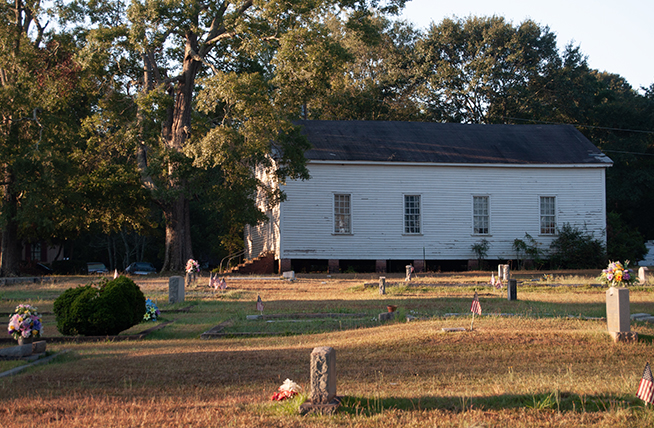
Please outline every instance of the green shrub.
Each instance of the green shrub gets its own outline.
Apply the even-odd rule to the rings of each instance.
[[[608,260],[625,260],[638,261],[643,259],[647,253],[647,249],[645,245],[645,240],[638,230],[631,227],[624,222],[619,214],[615,213],[609,213],[607,217],[607,222]]]
[[[515,239],[513,243],[513,249],[516,253],[517,259],[517,269],[521,269],[529,266],[538,270],[542,268],[545,263],[545,259],[543,257],[543,252],[540,247],[542,245],[532,237],[529,233],[525,233],[525,240],[519,239]]]
[[[58,330],[65,335],[79,335],[94,336],[115,335],[139,323],[142,319],[145,312],[145,297],[137,285],[129,278],[122,276],[118,278],[99,285],[90,284],[67,290],[54,301],[54,309]]]
[[[601,268],[606,265],[606,251],[601,241],[594,238],[592,234],[585,233],[578,228],[565,223],[558,233],[558,238],[550,244],[551,256],[550,261],[553,268],[574,269],[586,269]]]
[[[484,238],[480,241],[472,245],[471,247],[477,258],[478,264],[478,269],[483,269],[483,262],[487,256],[490,245],[489,241]]]

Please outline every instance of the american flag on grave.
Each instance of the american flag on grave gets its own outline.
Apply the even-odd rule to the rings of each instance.
[[[648,404],[654,403],[654,380],[649,363],[647,362],[642,376],[636,396]]]
[[[261,296],[258,296],[256,306],[256,310],[262,312],[263,312],[264,308],[263,302],[262,301],[260,297]]]
[[[475,293],[471,307],[471,312],[476,313],[474,314],[481,315],[482,313],[481,306],[478,298],[478,294],[476,291]]]
[[[210,273],[210,281],[209,286],[212,288],[217,289],[219,284],[218,279],[218,275],[212,276],[214,275]]]

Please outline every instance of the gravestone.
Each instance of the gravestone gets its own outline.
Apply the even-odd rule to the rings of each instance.
[[[606,292],[606,300],[607,322],[608,332],[616,342],[623,341],[628,342],[637,341],[637,333],[630,331],[630,315],[629,290],[625,288],[610,287]]]
[[[296,279],[294,271],[285,271],[287,272],[283,272],[283,277],[284,279],[289,281],[293,281]]]
[[[509,279],[507,283],[507,297],[509,301],[517,300],[517,280],[513,279]]]
[[[385,295],[385,277],[380,277],[379,280],[379,294],[381,295]]]
[[[405,268],[406,272],[405,281],[411,281],[412,275],[414,272],[414,267],[411,265],[406,265]]]
[[[0,349],[0,360],[8,359],[6,360],[17,359],[32,355],[33,349],[33,343],[27,343],[29,344],[14,346],[7,348]]]
[[[629,290],[626,288],[621,288],[611,287],[606,292],[607,323],[609,332],[629,332],[630,330]]]
[[[509,265],[507,264],[501,264],[499,265],[498,266],[498,279],[504,283],[506,283],[510,278],[510,272]]]
[[[197,283],[198,278],[197,273],[193,272],[194,273],[187,273],[186,276],[186,282],[185,286],[189,288],[198,284]]]
[[[174,304],[185,300],[184,277],[178,276],[173,276],[169,278],[169,303]]]
[[[387,321],[395,319],[398,315],[398,313],[396,312],[383,312],[378,315],[378,319],[380,322],[383,321]]]
[[[336,363],[335,350],[331,347],[315,347],[311,353],[310,374],[310,392],[307,401],[300,406],[300,412],[303,414],[310,413],[333,414],[341,403],[336,396]]]
[[[638,274],[639,284],[642,285],[646,284],[647,280],[647,274],[648,268],[643,266],[641,267],[639,267]]]

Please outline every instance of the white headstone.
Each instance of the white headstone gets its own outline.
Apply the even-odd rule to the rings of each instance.
[[[509,265],[507,264],[500,264],[502,265],[498,265],[498,279],[503,282],[509,281],[510,277],[510,272]]]
[[[647,274],[648,268],[643,266],[639,268],[638,272],[639,284],[643,285],[644,284],[647,282]]]

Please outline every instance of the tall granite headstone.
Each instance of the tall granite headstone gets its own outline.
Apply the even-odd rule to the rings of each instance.
[[[300,406],[300,412],[304,414],[309,413],[314,413],[329,414],[334,413],[340,404],[340,402],[336,396],[336,363],[335,350],[331,347],[315,347],[311,353],[310,374],[310,392],[307,401]]]
[[[606,292],[607,323],[609,332],[630,332],[630,319],[629,290],[625,288],[610,287]]]
[[[637,333],[630,331],[630,313],[629,290],[626,288],[610,287],[606,292],[607,325],[609,334],[611,335],[615,342],[628,342],[637,341]]]
[[[169,303],[173,304],[179,302],[184,301],[185,297],[184,277],[178,276],[173,276],[169,278]]]
[[[513,279],[509,279],[507,282],[507,299],[510,301],[517,300],[517,280]]]

